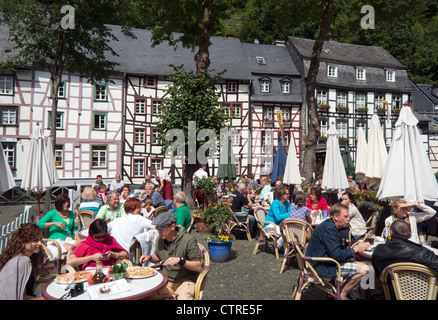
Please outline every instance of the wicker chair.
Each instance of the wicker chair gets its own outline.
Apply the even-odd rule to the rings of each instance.
[[[157,208],[156,208],[153,213],[153,216],[151,217],[148,218],[152,220],[153,220],[161,214],[168,211],[168,207],[166,206],[161,206]]]
[[[191,233],[192,229],[193,230],[195,222],[195,219],[192,213],[191,215],[191,221],[189,226],[187,230],[188,233]]]
[[[303,247],[306,245],[307,236],[308,232],[313,232],[312,226],[308,223],[302,220],[289,218],[283,220],[280,224],[280,230],[284,243],[284,256],[280,272],[281,274],[283,271],[287,261],[291,258],[295,256],[294,252],[295,247],[294,242],[295,236],[297,236],[300,243]]]
[[[436,300],[438,288],[437,284],[438,272],[435,271],[421,264],[406,262],[392,264],[386,267],[380,275],[380,280],[382,284],[386,301],[387,300],[392,300],[393,297],[391,292],[393,292],[396,300]]]
[[[233,216],[231,217],[230,222],[229,232],[236,231],[242,231],[246,233],[248,241],[252,241],[249,225],[249,214],[246,212],[233,212]],[[239,221],[238,217],[236,217],[236,214],[241,214],[246,215],[246,217],[245,221]]]
[[[366,241],[366,239],[372,235],[375,235],[378,221],[379,221],[380,213],[381,212],[377,211],[370,216],[366,222],[366,227],[359,227],[350,229],[348,237],[348,247],[352,247],[356,241],[352,241],[351,237],[354,230],[366,230],[366,233],[359,239],[358,240],[362,241]]]
[[[132,243],[131,243],[129,247],[129,251],[130,261],[131,261],[133,265],[140,266],[141,266],[140,259],[140,258],[142,254],[142,250],[140,242],[135,238],[134,238]]]
[[[340,300],[341,285],[344,279],[341,276],[341,268],[339,263],[334,259],[326,257],[308,257],[303,254],[304,246],[295,234],[293,243],[298,265],[300,272],[297,283],[294,288],[292,295],[292,300],[300,300],[302,294],[308,286],[315,287],[325,292],[335,299]],[[318,274],[309,261],[327,261],[335,263],[337,267],[337,275],[334,281],[328,278],[319,276]]]
[[[210,257],[208,252],[203,245],[202,245],[198,243],[199,249],[200,249],[202,258],[203,264],[202,270],[198,276],[195,286],[195,291],[194,300],[201,300],[205,286],[207,278],[207,276],[210,270]]]
[[[93,211],[85,209],[83,209],[78,211],[77,215],[81,224],[83,229],[88,229],[90,224],[95,220],[96,215]]]
[[[265,220],[267,214],[266,210],[262,207],[257,207],[254,211],[254,216],[256,220],[257,225],[259,229],[259,233],[257,237],[257,242],[253,252],[254,256],[257,252],[261,241],[265,242],[264,243],[264,251],[269,242],[273,242],[275,251],[276,259],[279,259],[279,254],[277,246],[277,241],[281,234],[277,234],[277,230],[274,228],[274,234],[267,232],[264,226]],[[271,222],[267,222],[265,223],[274,224]]]
[[[42,241],[42,247],[45,253],[45,259],[44,263],[55,263],[56,261],[56,274],[60,274],[61,272],[62,265],[65,264],[66,259],[66,255],[62,253],[61,247],[57,241],[53,239],[43,238]],[[57,249],[57,255],[55,256],[54,257],[47,247],[50,244],[54,244]]]

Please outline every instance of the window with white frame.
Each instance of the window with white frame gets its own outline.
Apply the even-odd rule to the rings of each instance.
[[[343,91],[337,91],[337,107],[347,107],[347,93]]]
[[[133,176],[137,177],[141,177],[145,176],[145,159],[134,159],[133,164]]]
[[[0,75],[0,94],[9,95],[14,93],[14,77],[9,75]]]
[[[232,106],[232,115],[236,117],[240,117],[241,116],[241,112],[242,104],[240,103],[233,103]]]
[[[338,132],[340,138],[341,137],[348,138],[348,121],[345,119],[337,119],[336,124],[336,128]]]
[[[146,99],[136,99],[135,102],[135,113],[138,114],[145,114],[146,110]]]
[[[289,119],[290,121],[291,117],[291,109],[287,107],[282,107],[284,108],[281,108],[283,119]]]
[[[0,115],[1,125],[17,125],[18,123],[18,107],[10,106],[7,107],[0,107]]]
[[[238,85],[236,81],[228,81],[227,84],[227,92],[230,93],[236,93],[238,90]]]
[[[62,168],[64,163],[64,145],[55,145],[55,166],[58,168]]]
[[[3,151],[7,162],[11,169],[16,169],[16,143],[2,142]]]
[[[95,94],[94,96],[94,100],[97,101],[107,101],[108,99],[108,86],[105,84],[96,84],[94,87]]]
[[[328,128],[328,119],[326,118],[320,118],[320,127],[321,135],[323,136],[327,136]]]
[[[359,80],[366,80],[366,69],[362,67],[357,67],[356,70],[356,79]]]
[[[160,108],[163,102],[163,100],[152,100],[152,114],[155,115],[161,114],[161,112],[159,108]]]
[[[389,82],[395,82],[395,71],[387,70],[386,73],[386,81]]]
[[[151,166],[153,166],[158,170],[162,170],[162,160],[160,159],[151,159]]]
[[[285,94],[289,94],[291,90],[291,82],[289,81],[282,81],[281,84],[281,93]]]
[[[92,159],[92,168],[106,168],[107,166],[108,154],[108,150],[107,146],[103,145],[99,145],[101,146],[92,146],[91,149],[92,156],[91,161]]]
[[[361,92],[357,92],[356,95],[356,108],[365,108],[366,106],[366,93]]]
[[[152,144],[155,145],[160,145],[162,141],[160,139],[161,130],[159,129],[151,129],[152,131]]]
[[[317,99],[317,104],[320,105],[324,104],[328,104],[328,95],[327,90],[321,89],[317,89],[317,95],[316,93]]]
[[[327,76],[330,77],[337,77],[338,75],[338,67],[333,65],[328,65],[327,68]]]
[[[261,80],[260,83],[260,90],[262,93],[266,93],[270,92],[270,81],[268,80]]]
[[[145,144],[145,135],[146,137],[145,129],[143,128],[137,128],[135,129],[134,130],[134,143],[137,144]]]
[[[397,94],[393,94],[392,97],[392,108],[394,108],[398,109],[402,107],[402,99],[401,95]]]
[[[231,107],[230,103],[222,103],[221,108],[222,106],[222,111],[225,116],[229,116],[230,114]]]
[[[64,112],[57,112],[56,117],[56,129],[59,130],[63,130],[64,128],[63,123],[64,125]],[[51,129],[51,111],[48,111],[48,115],[47,128],[50,129]]]
[[[107,120],[108,114],[105,112],[94,112],[93,115],[93,130],[107,130]]]
[[[272,153],[273,151],[273,132],[270,130],[265,130],[267,131],[262,131],[262,152],[265,153]]]
[[[272,157],[263,157],[261,160],[261,174],[264,175],[268,175],[271,173],[272,169]]]
[[[232,145],[240,145],[240,143],[241,131],[237,130],[230,130],[230,134],[231,140]]]
[[[383,93],[375,93],[375,108],[386,108],[385,99],[385,94]]]
[[[67,86],[66,81],[61,81],[59,86],[58,88],[57,97],[60,99],[65,99],[67,97],[66,92],[66,88]],[[52,81],[52,85],[53,87],[53,83]]]
[[[274,107],[272,106],[266,106],[268,107],[264,107],[264,111],[263,116],[265,120],[273,120],[274,118]]]

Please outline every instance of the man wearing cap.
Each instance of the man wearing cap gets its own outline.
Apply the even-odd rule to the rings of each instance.
[[[199,273],[202,269],[201,258],[201,254],[195,237],[186,232],[186,228],[180,228],[176,226],[176,217],[174,213],[166,212],[158,216],[152,223],[158,231],[159,235],[156,242],[155,251],[152,255],[143,255],[140,259],[140,263],[149,262],[156,263],[163,262],[163,271],[168,275],[168,282],[166,287],[149,298],[153,299],[158,299],[175,298],[178,300],[194,300],[195,283]]]

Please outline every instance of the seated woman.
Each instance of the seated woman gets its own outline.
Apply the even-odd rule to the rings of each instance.
[[[119,202],[120,204],[124,204],[128,198],[132,197],[135,195],[131,195],[130,187],[127,185],[125,185],[121,187],[120,190],[119,194],[120,194],[119,198]]]
[[[76,247],[68,259],[66,264],[72,266],[80,265],[83,270],[87,268],[94,268],[96,265],[96,261],[101,261],[104,267],[113,265],[118,260],[128,259],[129,254],[115,239],[115,238],[108,234],[108,230],[107,223],[102,219],[97,219],[90,225],[88,237]]]
[[[70,200],[68,196],[64,194],[61,194],[57,196],[54,204],[56,209],[50,211],[37,223],[40,228],[44,229],[49,228],[48,234],[48,238],[56,240],[61,249],[61,253],[65,253],[73,246],[74,242],[81,239],[79,234],[75,227],[74,214],[69,208],[70,206]],[[57,248],[54,243],[49,243],[47,248],[54,258],[58,256]]]
[[[308,199],[307,200],[307,207],[312,211],[316,211],[321,210],[323,214],[324,219],[325,218],[327,217],[328,209],[327,203],[325,199],[323,198],[322,197],[322,191],[320,187],[319,186],[315,186],[310,189],[309,194],[310,198]]]
[[[344,238],[348,240],[348,236],[350,229],[362,227],[366,227],[366,223],[361,214],[356,206],[356,202],[352,193],[350,192],[345,192],[342,196],[342,204],[348,206],[349,212],[349,227],[338,230]],[[363,228],[358,230],[353,230],[352,235],[352,239],[357,240],[361,238],[366,232]]]
[[[312,218],[310,214],[310,210],[307,206],[306,198],[304,193],[302,192],[298,192],[295,196],[294,202],[291,204],[290,209],[290,218],[306,221],[309,223],[312,223]]]
[[[272,203],[266,217],[265,221],[273,222],[275,224],[275,228],[278,236],[280,234],[280,230],[279,226],[282,220],[289,218],[290,206],[288,199],[289,199],[289,189],[282,187],[276,190],[276,199]],[[274,233],[274,226],[269,223],[265,223],[265,231]],[[283,239],[280,237],[277,242],[277,248],[281,248],[283,245]]]
[[[412,235],[409,239],[411,241],[418,244],[421,244],[418,233],[417,228],[417,223],[428,220],[434,216],[436,212],[434,209],[424,204],[417,202],[408,202],[402,199],[396,200],[391,203],[391,207],[393,214],[385,219],[385,228],[383,232],[385,237],[390,234],[389,230],[392,223],[396,220],[403,220],[410,224]],[[414,211],[412,207],[416,207],[419,211]]]
[[[88,210],[93,211],[96,215],[102,205],[97,196],[97,194],[96,190],[92,187],[86,187],[81,194],[81,196],[82,202],[80,203],[79,210]]]
[[[262,188],[262,189],[258,197],[256,197],[256,200],[266,200],[267,198],[267,193],[271,192],[272,190],[272,188],[270,184],[269,178],[265,176],[263,176],[260,180]]]
[[[42,298],[36,298],[33,292],[33,287],[36,277],[41,274],[50,272],[56,266],[52,265],[43,267],[44,255],[42,248],[42,243],[43,233],[42,229],[33,223],[28,223],[22,225],[11,234],[6,247],[2,252],[0,256],[0,300],[19,300],[40,299]]]

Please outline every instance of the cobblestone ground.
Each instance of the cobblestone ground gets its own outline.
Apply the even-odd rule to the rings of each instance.
[[[259,246],[259,250],[255,256],[253,253],[256,243],[256,239],[250,241],[246,240],[237,240],[233,242],[231,256],[229,261],[224,263],[219,263],[211,262],[211,270],[208,277],[203,297],[203,300],[291,300],[291,295],[299,274],[299,272],[291,258],[291,264],[287,265],[282,274],[280,274],[280,270],[283,259],[282,256],[278,261],[268,247],[263,251],[263,244]],[[318,289],[311,289],[302,295],[302,300],[327,300],[326,294]],[[208,247],[203,235],[197,234],[196,230],[191,233],[197,237],[198,241],[206,247]]]

